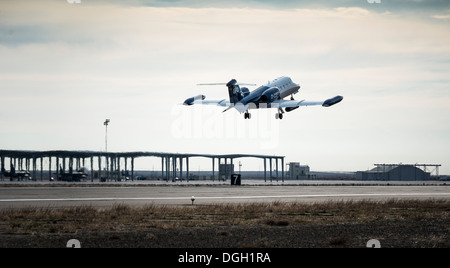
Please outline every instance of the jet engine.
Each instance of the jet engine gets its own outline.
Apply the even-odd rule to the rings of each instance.
[[[260,98],[260,101],[263,102],[269,103],[279,99],[280,97],[280,90],[276,87],[272,87],[263,92]]]
[[[242,87],[241,89],[243,97],[245,98],[246,97],[250,94],[250,90],[247,88],[246,87]]]
[[[299,108],[299,106],[295,107],[289,107],[285,108],[286,112],[290,112],[294,110]]]

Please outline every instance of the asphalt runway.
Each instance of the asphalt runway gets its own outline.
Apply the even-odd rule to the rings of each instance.
[[[82,206],[91,206],[97,208],[109,208],[115,205],[122,204],[133,206],[142,206],[155,204],[166,205],[192,205],[191,197],[195,198],[194,205],[202,205],[228,203],[252,203],[280,201],[285,202],[316,202],[362,200],[373,200],[380,201],[392,199],[450,199],[450,187],[446,186],[227,186],[223,185],[211,186],[194,185],[192,186],[148,186],[124,187],[0,187],[0,209],[35,208],[60,208]]]

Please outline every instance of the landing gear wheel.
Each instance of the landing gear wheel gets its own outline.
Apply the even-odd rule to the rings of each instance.
[[[244,118],[247,119],[251,119],[251,114],[247,112],[244,114]]]
[[[277,113],[275,116],[276,119],[281,119],[279,120],[283,119],[283,114],[281,113]]]

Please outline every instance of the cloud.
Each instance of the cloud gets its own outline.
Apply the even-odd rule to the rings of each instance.
[[[446,14],[447,15],[433,15],[432,18],[440,20],[448,20],[450,19],[450,15]]]
[[[194,85],[203,82],[226,82],[233,78],[246,82],[261,84],[282,75],[290,76],[303,87],[297,99],[318,100],[339,94],[345,97],[342,103],[329,109],[314,108],[300,109],[288,114],[280,125],[278,146],[267,153],[286,154],[291,162],[307,158],[314,170],[338,169],[332,158],[346,159],[338,164],[345,169],[357,169],[354,165],[345,163],[366,161],[364,168],[372,163],[369,154],[382,156],[404,136],[422,145],[417,161],[425,161],[438,150],[440,155],[448,156],[449,146],[448,140],[449,128],[442,123],[450,112],[445,104],[449,99],[449,25],[443,17],[432,18],[437,12],[426,11],[426,16],[416,16],[391,9],[407,2],[382,2],[385,11],[361,1],[338,1],[310,1],[318,5],[313,6],[304,1],[238,1],[240,6],[221,6],[204,2],[176,1],[171,3],[150,1],[118,2],[83,1],[78,5],[57,1],[7,2],[0,12],[0,80],[2,124],[9,126],[0,130],[3,146],[14,150],[23,145],[17,137],[34,141],[47,149],[65,149],[69,148],[96,149],[102,146],[104,118],[111,118],[111,150],[155,150],[205,153],[210,147],[198,146],[200,141],[181,139],[172,133],[178,118],[170,115],[175,106],[188,97],[203,93],[210,99],[227,99],[226,88],[199,88]],[[219,152],[235,152],[231,148],[252,154],[264,140],[242,138],[236,141],[224,136],[207,142]],[[211,107],[206,118],[221,118],[221,111]],[[229,115],[239,124],[244,124],[240,115],[231,111]],[[335,150],[324,156],[316,152],[326,150],[329,145]],[[412,12],[424,2],[416,2],[407,7]],[[254,111],[254,120],[268,115]],[[362,147],[367,148],[362,161],[358,153]],[[191,110],[182,108],[184,115],[189,118]],[[210,132],[209,126],[220,126],[212,123],[201,128]],[[251,133],[252,137],[265,137],[262,133]],[[273,8],[281,2],[287,3],[285,7]],[[425,128],[416,122],[426,122]],[[382,140],[381,145],[372,141]],[[275,120],[273,115],[267,120]]]
[[[370,1],[364,0],[342,0],[338,1],[332,0],[322,0],[318,1],[302,0],[287,0],[283,1],[269,0],[233,0],[227,1],[195,0],[172,0],[168,1],[164,0],[138,0],[134,1],[126,1],[127,5],[153,6],[158,7],[196,7],[194,8],[210,7],[231,8],[235,7],[239,8],[246,7],[259,8],[263,7],[272,8],[283,8],[287,9],[294,8],[320,8],[353,7],[366,7],[370,6],[372,8],[391,8],[399,10],[412,9],[420,9],[422,10],[433,9],[437,10],[445,8],[449,8],[450,4],[446,1],[436,0],[429,0],[425,1],[421,0],[389,0],[391,1],[381,0],[379,4],[370,4]],[[125,3],[122,1],[114,1],[120,4]]]

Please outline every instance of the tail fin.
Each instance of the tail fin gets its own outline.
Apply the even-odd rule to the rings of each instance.
[[[226,84],[226,85],[228,88],[229,93],[230,103],[235,104],[239,102],[243,97],[242,91],[241,90],[235,79],[232,79],[231,81]]]
[[[242,86],[246,85],[249,86],[256,86],[256,84],[240,83],[239,83],[234,79],[232,79],[232,80],[225,84],[226,83],[217,83],[199,84],[197,84],[201,86],[206,85],[225,85],[228,87],[230,102],[230,104],[234,104],[239,103],[242,99],[250,94],[249,88],[243,87],[241,90],[240,85]],[[190,104],[193,99],[192,97],[191,99],[187,99],[184,104],[186,105],[190,105]]]

